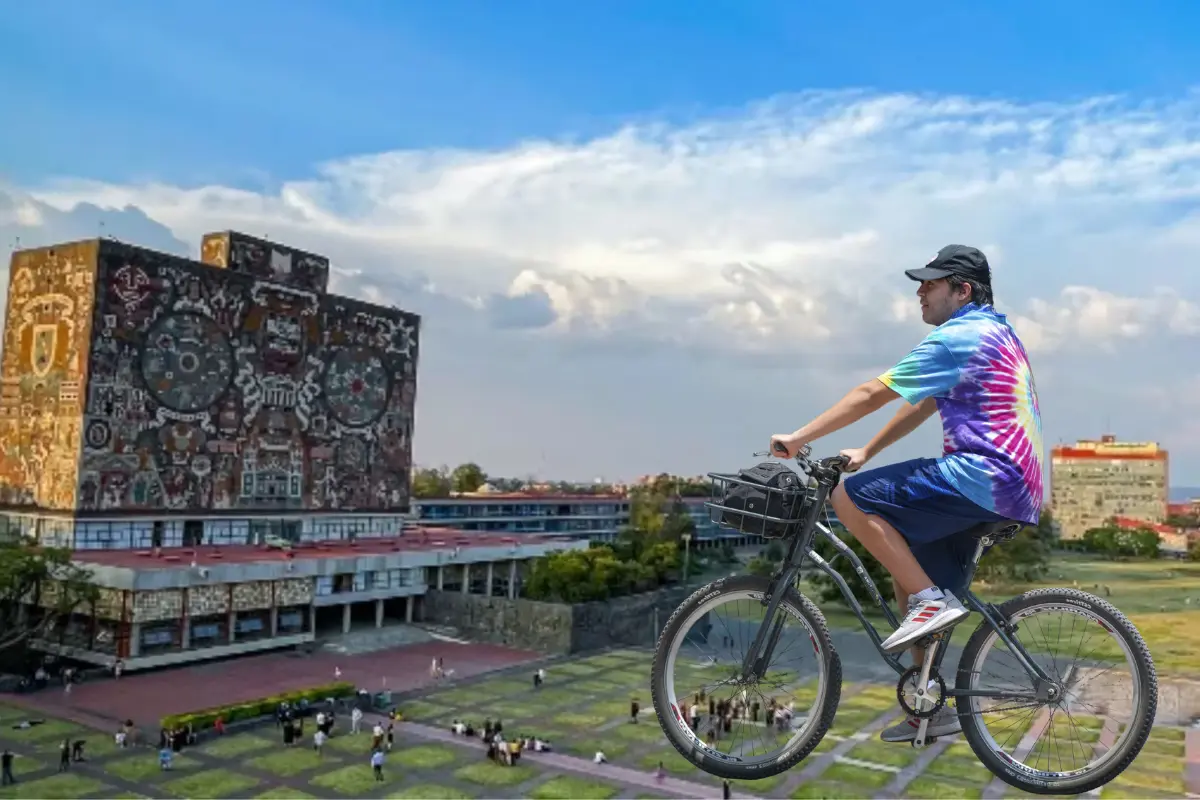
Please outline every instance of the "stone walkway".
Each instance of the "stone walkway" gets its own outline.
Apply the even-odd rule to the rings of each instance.
[[[562,754],[527,751],[521,755],[521,760],[584,776],[593,779],[620,783],[630,787],[671,794],[683,798],[721,797],[721,788],[669,777],[659,780],[655,775],[614,764],[596,764],[590,760]],[[483,752],[482,744],[479,740],[456,735],[447,730],[414,723],[404,723],[405,731],[421,738]],[[757,800],[757,796],[733,793],[733,797],[745,800]]]

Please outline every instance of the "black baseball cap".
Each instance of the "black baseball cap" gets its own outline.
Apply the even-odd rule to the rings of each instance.
[[[991,280],[990,266],[983,252],[973,247],[952,244],[944,247],[922,268],[906,270],[905,274],[914,281],[938,280],[953,275],[973,284],[990,286]]]

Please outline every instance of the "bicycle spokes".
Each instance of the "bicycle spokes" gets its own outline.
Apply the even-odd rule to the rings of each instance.
[[[770,657],[759,675],[746,677],[742,666],[763,622],[762,593],[738,592],[717,597],[691,614],[676,640],[679,644],[667,660],[666,680],[670,703],[696,740],[711,750],[749,762],[773,758],[806,730],[811,718],[817,714],[819,681],[823,676],[823,661],[815,657],[813,640],[806,622],[780,605],[767,632],[775,641]]]
[[[1026,608],[1012,617],[1016,637],[1031,659],[1036,660],[1051,680],[1049,687],[1038,685],[994,632],[973,663],[960,666],[970,677],[972,691],[1038,695],[1037,699],[1021,701],[1002,697],[975,697],[958,701],[970,703],[971,713],[981,717],[988,746],[1002,753],[1026,771],[1047,779],[1063,779],[1092,770],[1120,750],[1141,701],[1141,686],[1134,657],[1127,644],[1100,619],[1083,608],[1054,603]]]

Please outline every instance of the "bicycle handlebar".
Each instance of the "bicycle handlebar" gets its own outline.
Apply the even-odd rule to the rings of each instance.
[[[810,457],[812,451],[810,445],[805,445],[792,457],[805,472],[811,475],[814,470],[831,474],[835,476],[840,475],[849,464],[850,459],[846,456],[840,454],[813,462]],[[764,453],[755,453],[755,457],[762,456],[787,457],[787,449],[781,442],[774,442],[772,446],[772,452]]]

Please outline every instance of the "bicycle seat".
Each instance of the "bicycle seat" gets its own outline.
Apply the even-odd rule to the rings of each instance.
[[[1026,527],[1027,523],[1010,520],[1004,520],[999,522],[987,523],[979,523],[966,531],[976,538],[990,537],[994,542],[1008,541],[1015,537],[1023,527]]]

